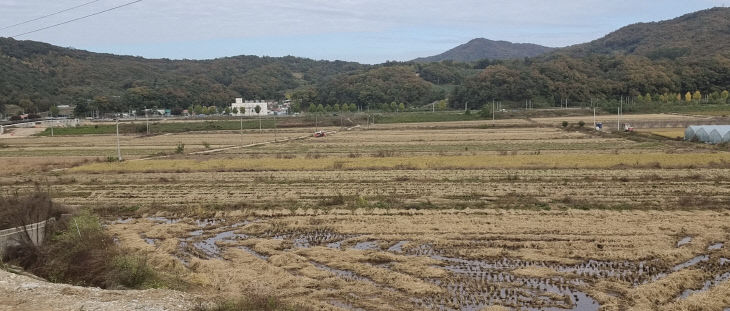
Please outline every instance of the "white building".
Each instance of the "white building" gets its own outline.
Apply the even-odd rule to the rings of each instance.
[[[270,105],[274,104],[274,101],[256,100],[250,100],[245,101],[241,98],[236,98],[234,103],[232,103],[231,107],[232,111],[234,108],[239,112],[234,116],[258,116],[256,115],[264,116],[268,114]],[[256,106],[260,106],[260,111],[258,115],[256,112]]]

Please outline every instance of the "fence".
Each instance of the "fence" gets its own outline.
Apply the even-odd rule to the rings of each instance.
[[[36,245],[40,245],[44,239],[46,230],[45,229],[46,225],[52,223],[56,220],[52,218],[47,220],[27,225],[3,230],[0,230],[0,257],[2,256],[8,247],[18,245],[21,240],[25,238],[26,232],[31,241]]]

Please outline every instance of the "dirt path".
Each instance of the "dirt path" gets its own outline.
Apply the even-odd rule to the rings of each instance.
[[[42,132],[46,129],[44,128],[6,128],[5,133],[0,135],[0,139],[9,138],[15,138],[26,137],[34,135]]]
[[[29,277],[8,272],[0,269],[0,310],[31,310],[35,311],[56,310],[165,310],[173,311],[181,310],[190,310],[198,304],[195,297],[185,293],[169,290],[107,290],[51,283]]]

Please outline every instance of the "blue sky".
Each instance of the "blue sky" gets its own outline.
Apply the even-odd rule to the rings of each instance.
[[[47,42],[56,45],[109,53],[141,56],[150,58],[201,59],[240,55],[297,56],[319,59],[356,61],[366,63],[379,63],[388,60],[405,60],[437,54],[477,37],[558,47],[590,41],[628,24],[669,19],[691,12],[716,6],[729,6],[730,0],[604,1],[592,0],[574,1],[504,0],[490,1],[468,0],[437,1],[429,0],[345,0],[341,1],[309,0],[145,0],[132,5],[86,19],[16,38]],[[91,0],[0,0],[0,28],[89,2]],[[45,19],[0,31],[0,36],[8,37],[123,4],[132,0],[99,0],[88,5]]]

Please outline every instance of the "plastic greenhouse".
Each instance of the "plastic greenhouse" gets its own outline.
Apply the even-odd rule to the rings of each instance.
[[[689,126],[685,131],[685,140],[702,142],[716,144],[730,142],[730,125],[698,125],[694,126]]]

